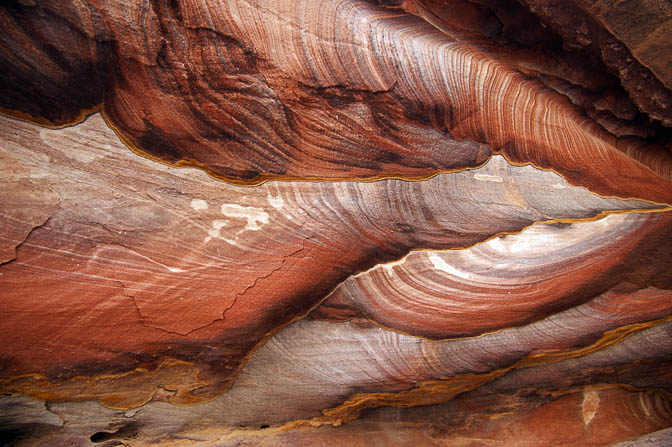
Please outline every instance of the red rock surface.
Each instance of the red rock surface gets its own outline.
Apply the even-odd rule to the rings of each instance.
[[[0,108],[0,222],[0,437],[5,444],[26,446],[337,445],[666,445],[672,420],[672,319],[672,99],[667,71],[672,56],[665,38],[672,12],[665,2],[557,1],[550,0],[250,1],[36,2],[23,0],[0,5]]]
[[[423,177],[439,171],[479,166],[492,151],[501,152],[515,163],[531,163],[563,173],[571,183],[588,186],[601,194],[641,198],[661,202],[672,202],[672,159],[663,142],[617,138],[579,113],[571,103],[489,52],[490,42],[469,35],[443,33],[421,19],[361,1],[326,1],[289,4],[283,1],[229,2],[213,1],[106,3],[61,7],[57,4],[25,6],[25,2],[3,9],[2,21],[6,28],[4,58],[9,69],[2,80],[13,89],[0,104],[16,115],[60,125],[74,120],[85,110],[101,103],[104,115],[125,140],[143,154],[175,164],[202,166],[213,174],[233,181],[258,182],[267,178]],[[89,77],[95,78],[90,95],[68,108],[60,97],[75,101],[70,93]],[[53,80],[44,83],[45,92],[32,79],[36,71]],[[613,180],[627,175],[632,179],[627,186]],[[634,154],[639,163],[622,153]],[[66,22],[66,28],[53,25]]]
[[[398,262],[380,265],[369,271],[352,276],[338,287],[311,316],[325,318],[346,318],[359,315],[368,317],[383,325],[419,336],[442,338],[477,334],[498,329],[504,325],[520,325],[577,304],[590,297],[599,297],[594,305],[602,309],[620,313],[626,295],[630,304],[641,303],[646,306],[656,306],[671,298],[672,281],[670,259],[672,238],[669,213],[613,215],[593,222],[573,224],[538,225],[519,234],[498,237],[465,250],[415,252]],[[644,261],[649,256],[656,260],[652,263]],[[623,238],[629,234],[635,238],[628,241]]]

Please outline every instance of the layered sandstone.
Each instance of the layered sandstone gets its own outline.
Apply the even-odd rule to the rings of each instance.
[[[667,71],[672,57],[664,36],[672,17],[668,3],[651,0],[636,8],[631,2],[526,0],[284,1],[279,0],[106,2],[10,2],[0,7],[0,80],[0,169],[3,192],[0,202],[0,432],[8,445],[371,445],[642,445],[669,442],[672,422],[672,132],[672,98]]]

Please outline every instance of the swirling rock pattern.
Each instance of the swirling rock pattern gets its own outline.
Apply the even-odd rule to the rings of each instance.
[[[199,389],[197,399],[218,394],[235,374],[242,359],[265,335],[309,310],[350,273],[364,269],[381,260],[398,258],[415,248],[465,248],[500,233],[518,231],[538,221],[590,219],[609,211],[658,211],[662,207],[644,202],[606,199],[569,185],[555,174],[528,167],[513,167],[497,156],[477,170],[443,174],[423,182],[388,180],[372,183],[270,183],[254,189],[226,185],[196,173],[143,161],[143,180],[128,176],[128,166],[139,161],[117,142],[100,118],[94,116],[78,127],[59,131],[39,130],[30,125],[4,119],[11,131],[8,143],[19,168],[40,179],[57,196],[60,206],[21,248],[21,258],[3,268],[3,308],[20,315],[37,306],[51,318],[29,333],[20,330],[21,319],[4,320],[1,328],[6,345],[4,376],[39,372],[60,381],[117,364],[121,371],[143,365],[158,365],[163,358],[204,362],[215,377],[210,389],[192,373],[184,385],[185,392]],[[134,406],[152,397],[153,387],[142,394],[133,389],[127,403],[118,388],[111,392],[102,386],[101,396],[111,393],[110,406]],[[77,313],[58,311],[75,293]],[[66,349],[48,355],[55,339]],[[621,225],[620,231],[640,232],[641,228]],[[69,394],[90,395],[76,386]],[[207,343],[216,343],[221,348],[210,351]],[[189,401],[181,392],[174,401]],[[121,329],[133,337],[118,337]],[[93,337],[97,341],[92,346],[85,341]],[[59,175],[67,168],[69,177]]]
[[[422,177],[440,171],[479,166],[492,151],[500,152],[516,163],[530,163],[562,172],[572,184],[588,186],[600,194],[672,202],[672,158],[663,143],[619,139],[580,114],[567,100],[486,53],[443,32],[410,14],[399,14],[362,0],[287,3],[282,1],[234,2],[204,1],[117,3],[29,6],[23,2],[2,9],[2,20],[6,27],[4,61],[10,68],[3,77],[13,94],[4,96],[2,106],[39,121],[45,110],[63,110],[63,115],[43,118],[55,124],[67,123],[100,100],[104,115],[130,145],[145,154],[174,164],[201,166],[230,181],[255,182],[274,177],[333,178],[404,176]],[[103,85],[73,109],[60,100],[89,76],[101,81]],[[35,66],[57,66],[44,93],[25,79],[38,70]],[[68,62],[80,52],[88,56],[76,64]],[[67,23],[59,33],[53,23]],[[616,180],[626,176],[630,179],[626,185]]]
[[[524,0],[286,1],[281,0],[73,1],[38,2],[21,0],[0,5],[0,109],[0,216],[0,438],[4,444],[25,446],[200,445],[389,445],[634,445],[667,442],[672,421],[672,150],[672,95],[668,86],[670,6],[652,0],[635,9],[632,2]]]
[[[615,306],[625,295],[653,300],[669,295],[672,284],[668,253],[672,252],[669,215],[663,214],[620,214],[593,222],[536,226],[516,235],[498,237],[465,250],[441,252],[434,251],[414,252],[400,262],[380,265],[369,271],[352,276],[338,287],[312,316],[343,318],[360,315],[368,317],[384,325],[419,336],[438,338],[473,335],[508,325],[518,325],[535,320],[588,297],[601,296],[598,306]],[[662,261],[653,270],[637,271],[638,261],[649,254]],[[638,239],[627,241],[622,237],[629,235]]]

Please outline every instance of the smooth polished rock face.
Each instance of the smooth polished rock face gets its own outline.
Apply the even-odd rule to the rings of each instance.
[[[547,0],[261,1],[202,0],[114,2],[8,2],[0,6],[0,108],[0,251],[0,437],[4,446],[451,445],[667,445],[672,421],[672,102],[668,72],[672,55],[664,35],[672,20],[672,11],[666,2],[554,1]]]

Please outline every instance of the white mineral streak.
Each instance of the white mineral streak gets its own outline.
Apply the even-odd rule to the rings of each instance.
[[[247,223],[244,230],[256,231],[260,229],[269,222],[269,214],[259,208],[242,206],[237,204],[221,204],[221,210],[222,214],[228,217],[246,219]]]
[[[224,238],[222,238],[220,232],[222,228],[228,224],[228,220],[221,220],[217,219],[212,221],[212,228],[207,231],[209,236],[204,239],[205,244],[214,238],[227,240]]]
[[[584,398],[582,404],[582,414],[584,425],[588,425],[594,417],[598,410],[599,409],[600,399],[597,392],[593,390],[588,391],[584,392]]]
[[[429,259],[433,265],[436,269],[450,274],[464,279],[471,279],[472,275],[471,273],[460,270],[454,267],[449,264],[442,258],[436,253],[429,254]]]
[[[197,211],[208,209],[208,205],[206,201],[202,199],[193,199],[191,202],[191,208]]]
[[[268,203],[275,209],[281,209],[284,205],[284,201],[281,195],[279,195],[276,197],[272,196],[269,191],[267,197]]]
[[[474,179],[481,181],[487,181],[500,183],[504,181],[503,180],[502,177],[494,175],[476,174],[474,174]]]

